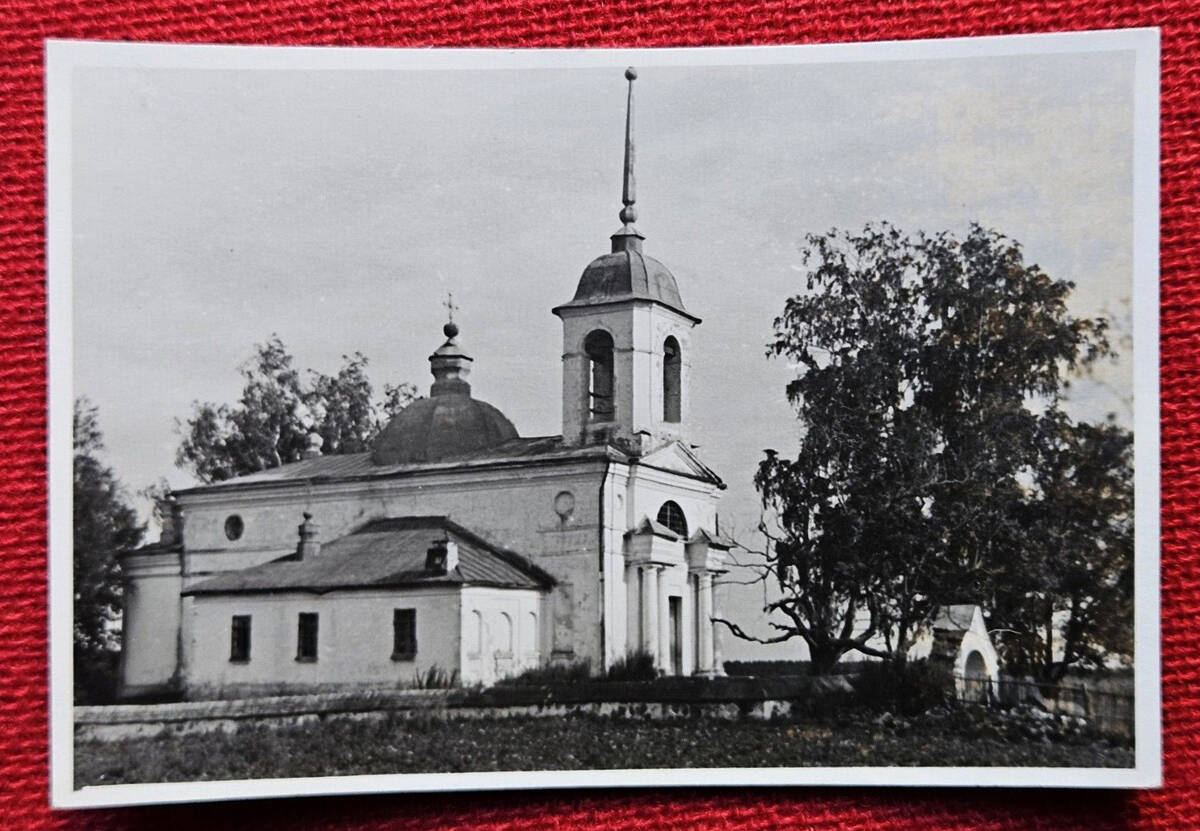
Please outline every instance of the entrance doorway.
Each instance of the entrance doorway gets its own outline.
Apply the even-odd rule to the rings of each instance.
[[[670,665],[667,673],[674,675],[682,674],[683,661],[682,656],[682,597],[672,596],[668,598],[669,606],[670,648]]]

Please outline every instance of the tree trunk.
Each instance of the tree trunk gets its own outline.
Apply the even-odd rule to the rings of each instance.
[[[809,643],[811,670],[812,675],[826,675],[831,673],[844,651],[827,644],[815,644]]]

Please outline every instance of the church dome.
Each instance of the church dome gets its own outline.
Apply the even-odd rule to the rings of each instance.
[[[435,461],[493,446],[517,437],[518,433],[513,424],[494,406],[462,394],[447,394],[418,399],[396,415],[377,438],[372,451],[372,460],[377,464],[398,464]]]
[[[383,465],[432,462],[488,448],[518,437],[517,429],[498,409],[487,403],[473,398],[467,380],[473,359],[464,352],[457,340],[458,327],[451,322],[443,328],[448,340],[429,357],[435,379],[429,397],[416,400],[397,414],[377,437],[372,449],[372,462]]]

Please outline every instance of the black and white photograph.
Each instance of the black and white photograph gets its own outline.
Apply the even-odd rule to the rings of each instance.
[[[47,43],[52,797],[62,807],[364,792],[676,785],[858,784],[1149,787],[1161,783],[1158,662],[1158,31],[1122,31],[824,46],[642,50],[412,50]]]

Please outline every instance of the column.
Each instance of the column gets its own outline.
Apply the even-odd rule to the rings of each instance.
[[[659,621],[658,612],[659,587],[658,572],[657,567],[646,565],[639,567],[641,578],[641,645],[643,650],[651,655],[658,655],[658,625]]]
[[[658,667],[665,672],[669,672],[671,668],[671,627],[669,613],[669,603],[667,595],[667,581],[664,579],[665,575],[659,573],[658,588],[659,592],[658,601]],[[659,566],[657,570],[662,570]]]
[[[712,572],[705,571],[697,574],[698,590],[697,614],[698,620],[698,635],[699,641],[697,645],[698,669],[701,675],[710,676],[714,674],[714,625],[711,620],[714,615],[713,605]]]
[[[712,644],[712,674],[716,676],[724,676],[722,649],[723,633],[724,625],[713,622],[709,628]],[[713,618],[722,617],[718,593],[712,583],[712,574],[709,572],[710,600]]]

